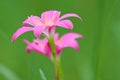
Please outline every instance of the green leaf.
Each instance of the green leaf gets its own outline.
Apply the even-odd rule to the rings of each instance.
[[[41,70],[43,69],[39,69],[39,70],[42,80],[47,80],[46,76],[45,76],[43,71]]]
[[[8,80],[21,80],[15,73],[6,67],[4,65],[0,64],[0,74],[1,74]]]

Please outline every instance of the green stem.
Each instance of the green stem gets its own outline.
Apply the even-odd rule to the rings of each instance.
[[[53,60],[56,58],[56,51],[54,43],[54,38],[50,38],[49,40],[48,38],[52,52]]]
[[[61,63],[60,58],[56,56],[56,51],[54,43],[54,38],[50,38],[49,40],[48,38],[50,46],[52,51],[53,61],[55,68],[55,72],[56,80],[63,80],[63,76]]]
[[[61,62],[59,58],[57,61],[57,58],[54,62],[55,68],[56,80],[63,80],[63,75],[62,71]]]

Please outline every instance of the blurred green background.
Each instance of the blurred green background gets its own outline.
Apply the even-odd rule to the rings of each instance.
[[[79,19],[73,18],[68,18],[73,21],[74,27],[73,31],[71,32],[76,32],[84,35],[84,39],[78,39],[78,41],[80,45],[80,49],[77,53],[74,49],[68,48],[64,49],[61,59],[62,59],[63,70],[64,76],[64,80],[120,80],[120,0],[0,0],[0,80],[42,80],[39,71],[41,68],[48,80],[54,80],[54,67],[51,61],[45,56],[33,52],[30,54],[26,54],[25,49],[26,45],[23,43],[23,39],[27,39],[31,41],[35,38],[32,32],[25,33],[25,34],[21,36],[16,40],[14,44],[11,41],[12,34],[20,27],[21,27],[22,21],[24,21],[27,17],[31,15],[35,15],[40,16],[40,15],[43,11],[50,10],[60,10],[62,15],[66,13],[76,13],[80,15],[83,19],[83,22],[80,22]],[[56,29],[61,35],[63,34],[71,31],[66,29],[60,28]]]

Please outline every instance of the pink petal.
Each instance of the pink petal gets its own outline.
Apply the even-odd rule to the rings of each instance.
[[[54,41],[56,42],[58,40],[59,36],[58,32],[57,34],[56,32],[54,35]]]
[[[58,26],[70,29],[73,29],[73,25],[71,21],[69,20],[64,20],[60,21],[57,25]]]
[[[64,35],[60,38],[59,43],[60,44],[56,44],[60,47],[63,48],[67,47],[71,47],[75,49],[76,50],[80,49],[79,48],[79,46],[76,40],[74,39],[78,38],[82,38],[82,35],[75,33],[69,33]]]
[[[68,41],[64,43],[65,42],[62,43],[61,41],[62,47],[63,48],[67,47],[71,47],[74,48],[77,52],[79,50],[79,46],[77,42],[78,41],[72,40],[68,40]]]
[[[27,45],[26,52],[31,52],[29,51],[33,50],[38,53],[42,53],[42,51],[40,47],[34,43],[30,43],[28,40],[24,40],[24,41],[26,44]],[[29,42],[29,43],[28,44],[28,42]],[[43,54],[44,54],[44,53],[43,52]]]
[[[23,28],[19,28],[13,35],[12,37],[12,41],[13,43],[15,39],[21,35],[26,32],[34,30],[32,29],[34,28],[25,27],[21,27]]]
[[[23,41],[26,43],[27,47],[26,48],[26,52],[28,52],[28,53],[32,50],[38,53],[43,54],[49,57],[51,57],[51,51],[49,45],[48,47],[48,43],[47,39],[40,40],[38,39],[36,40],[34,40],[31,44],[29,41],[25,40]]]
[[[73,39],[73,40],[77,38],[82,38],[84,37],[80,34],[74,33],[75,32],[72,32],[68,33],[64,35],[60,38],[65,39],[67,38],[68,39]]]
[[[45,23],[51,24],[57,22],[60,15],[60,12],[55,10],[49,10],[51,11],[46,11],[42,13],[41,18],[42,19],[43,19]]]
[[[23,26],[27,26],[28,24],[34,26],[39,26],[43,25],[43,22],[39,17],[35,16],[29,16],[31,17],[27,17],[29,18],[27,19],[23,22]]]
[[[52,52],[49,44],[48,41],[44,47],[44,50],[47,56],[50,57],[52,56]]]
[[[39,38],[40,34],[42,33],[45,28],[45,26],[37,26],[35,27],[34,28],[34,34],[36,38]]]
[[[60,17],[59,20],[61,20],[65,18],[72,17],[76,17],[80,19],[82,22],[82,18],[78,15],[73,13],[68,13],[70,14],[66,14]]]
[[[31,52],[31,47],[29,46],[26,47],[26,52],[29,53]]]
[[[56,45],[56,51],[58,57],[62,51],[63,48],[60,47]]]
[[[26,48],[26,52],[29,53],[31,52],[31,47],[27,45],[31,44],[30,43],[28,40],[24,40],[24,43],[28,46]]]

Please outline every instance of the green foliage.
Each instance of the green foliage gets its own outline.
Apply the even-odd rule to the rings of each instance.
[[[1,74],[8,80],[20,80],[16,75],[16,74],[12,72],[12,71],[1,64],[0,65],[0,74]]]
[[[77,53],[72,49],[68,48],[63,50],[62,57],[62,61],[61,61],[63,66],[64,80],[120,80],[120,49],[119,51],[120,45],[120,9],[119,11],[120,5],[120,0],[66,0],[50,0],[52,1],[44,0],[1,0],[0,3],[0,64],[4,64],[6,67],[10,69],[10,73],[9,70],[5,70],[0,68],[0,72],[6,73],[4,74],[6,75],[0,74],[0,80],[4,80],[8,78],[7,74],[11,74],[11,72],[14,72],[16,76],[17,75],[23,80],[41,80],[41,78],[39,72],[39,67],[43,68],[44,73],[48,80],[54,80],[55,77],[54,72],[54,67],[51,61],[46,57],[42,55],[34,53],[33,51],[31,54],[26,54],[25,49],[25,45],[22,40],[25,39],[31,40],[36,37],[34,37],[32,32],[29,32],[21,36],[16,40],[14,44],[11,43],[11,37],[14,32],[20,27],[21,27],[22,21],[24,21],[28,16],[33,15],[37,15],[39,16],[43,11],[56,9],[61,11],[62,15],[66,13],[73,12],[78,14],[83,18],[82,22],[75,18],[70,18],[73,22],[74,23],[74,27],[73,32],[77,32],[83,34],[84,38],[82,40],[78,40],[80,45],[80,49]],[[57,30],[61,35],[67,32],[70,32],[70,30],[59,28]],[[9,78],[13,77],[13,75],[10,75]],[[18,80],[16,79],[11,79],[14,80]]]
[[[40,73],[42,80],[47,80],[47,79],[44,74],[44,73],[40,68],[39,72],[40,70]]]

